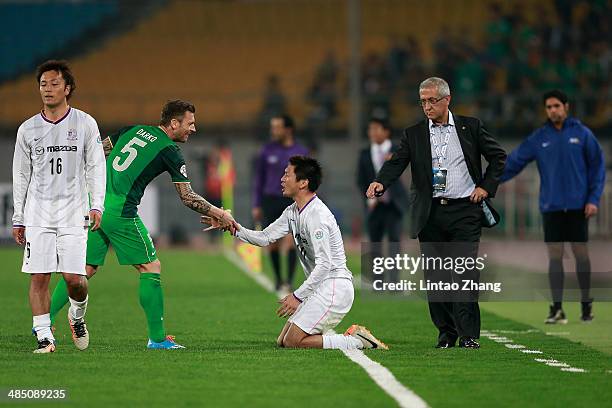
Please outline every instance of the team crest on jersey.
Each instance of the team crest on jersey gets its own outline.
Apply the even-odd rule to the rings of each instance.
[[[67,140],[70,141],[77,141],[78,139],[76,129],[69,129],[67,135]]]
[[[44,149],[45,151],[44,147],[40,146],[39,146],[35,148],[35,152],[37,155],[41,155],[44,154]]]
[[[180,173],[185,177],[187,178],[187,175],[186,166],[187,165],[183,164],[180,169]]]
[[[322,239],[324,235],[323,231],[321,229],[317,229],[314,234],[315,238],[318,240]]]

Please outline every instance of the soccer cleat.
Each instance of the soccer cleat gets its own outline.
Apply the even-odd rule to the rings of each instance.
[[[588,301],[590,302],[582,302],[581,307],[582,311],[580,320],[585,323],[590,323],[593,319],[594,317],[592,313],[592,301]]]
[[[38,347],[37,349],[32,352],[38,354],[47,353],[51,353],[55,351],[55,346],[54,342],[46,338],[38,341]]]
[[[164,341],[160,342],[153,342],[150,338],[148,341],[147,348],[150,349],[185,349],[185,347],[176,343],[175,341],[175,337],[170,335],[168,335]]]
[[[366,328],[362,326],[354,324],[349,327],[344,334],[346,336],[351,336],[360,340],[363,344],[363,348],[372,349],[381,349],[388,350],[388,346],[384,343],[371,334],[371,332]]]
[[[564,312],[562,308],[557,308],[553,305],[551,305],[550,308],[549,314],[545,321],[546,324],[566,324],[569,322],[568,321]]]
[[[69,313],[68,315],[68,320],[69,324],[72,334],[72,338],[75,345],[78,350],[84,350],[88,348],[89,342],[89,335],[84,318],[79,322],[74,322],[71,318]]]

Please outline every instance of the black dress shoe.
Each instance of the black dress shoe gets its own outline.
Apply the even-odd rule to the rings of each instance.
[[[462,337],[459,342],[459,347],[466,348],[471,348],[475,349],[480,348],[480,344],[473,338],[469,337]]]
[[[440,340],[435,347],[436,348],[448,348],[455,347],[455,343],[454,342],[450,342],[445,340]]]

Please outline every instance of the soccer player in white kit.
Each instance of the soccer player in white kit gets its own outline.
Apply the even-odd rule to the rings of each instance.
[[[18,130],[13,161],[13,199],[14,203],[13,236],[17,243],[25,246],[22,271],[31,275],[29,298],[33,316],[33,329],[39,342],[35,353],[55,352],[55,340],[52,332],[49,312],[50,300],[48,286],[52,272],[60,272],[67,283],[71,305],[67,314],[74,343],[79,350],[88,348],[89,336],[84,318],[88,299],[88,291],[85,267],[87,232],[90,222],[93,230],[99,227],[104,201],[106,177],[105,158],[96,121],[89,115],[68,105],[68,100],[75,89],[74,77],[65,61],[49,60],[37,68],[37,78],[43,105],[42,111],[21,124]]]
[[[303,283],[299,288],[279,301],[281,305],[277,312],[280,317],[289,317],[278,338],[277,343],[279,347],[301,348],[350,349],[375,348],[387,349],[386,345],[376,338],[363,326],[352,325],[344,335],[327,333],[336,327],[351,308],[354,298],[353,276],[347,267],[342,237],[335,218],[329,209],[315,194],[321,182],[322,174],[321,167],[315,159],[303,156],[292,156],[281,180],[283,196],[293,198],[294,203],[287,207],[279,218],[262,231],[249,230],[238,224],[236,228],[236,237],[253,245],[266,246],[282,238],[288,234],[292,234],[307,279]],[[202,217],[202,222],[213,228],[219,226],[208,217]]]

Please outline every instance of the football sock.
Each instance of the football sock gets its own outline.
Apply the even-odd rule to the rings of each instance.
[[[55,340],[51,330],[51,326],[50,313],[41,315],[33,316],[33,326],[37,336],[37,339],[40,341],[46,338],[54,342]]]
[[[141,273],[140,278],[139,293],[140,303],[146,315],[148,326],[149,338],[154,342],[161,342],[165,340],[165,332],[163,318],[163,293],[161,285],[161,279],[160,274],[154,273]]]
[[[331,335],[323,335],[323,349],[337,349],[346,350],[359,349],[363,348],[362,342],[358,339],[351,336],[347,336],[340,334],[335,334]]]
[[[57,283],[53,292],[51,299],[50,307],[50,311],[51,325],[53,325],[57,314],[69,301],[69,297],[66,283],[64,279],[60,278]]]
[[[81,322],[84,317],[86,312],[88,300],[88,295],[83,301],[77,301],[71,298],[69,298],[70,305],[69,310],[69,314],[73,322]]]
[[[270,256],[276,281],[276,289],[278,289],[282,283],[280,269],[280,251],[278,250],[271,250],[270,252]]]
[[[560,307],[562,301],[563,295],[564,279],[564,275],[562,259],[550,259],[549,264],[549,280],[552,296],[553,301],[556,307],[557,303]]]
[[[287,283],[292,287],[296,268],[297,258],[297,253],[296,249],[293,248],[288,250],[288,279]]]
[[[576,266],[577,278],[581,292],[581,302],[590,302],[589,294],[591,281],[591,267],[590,258],[586,257],[587,258],[576,258]]]

